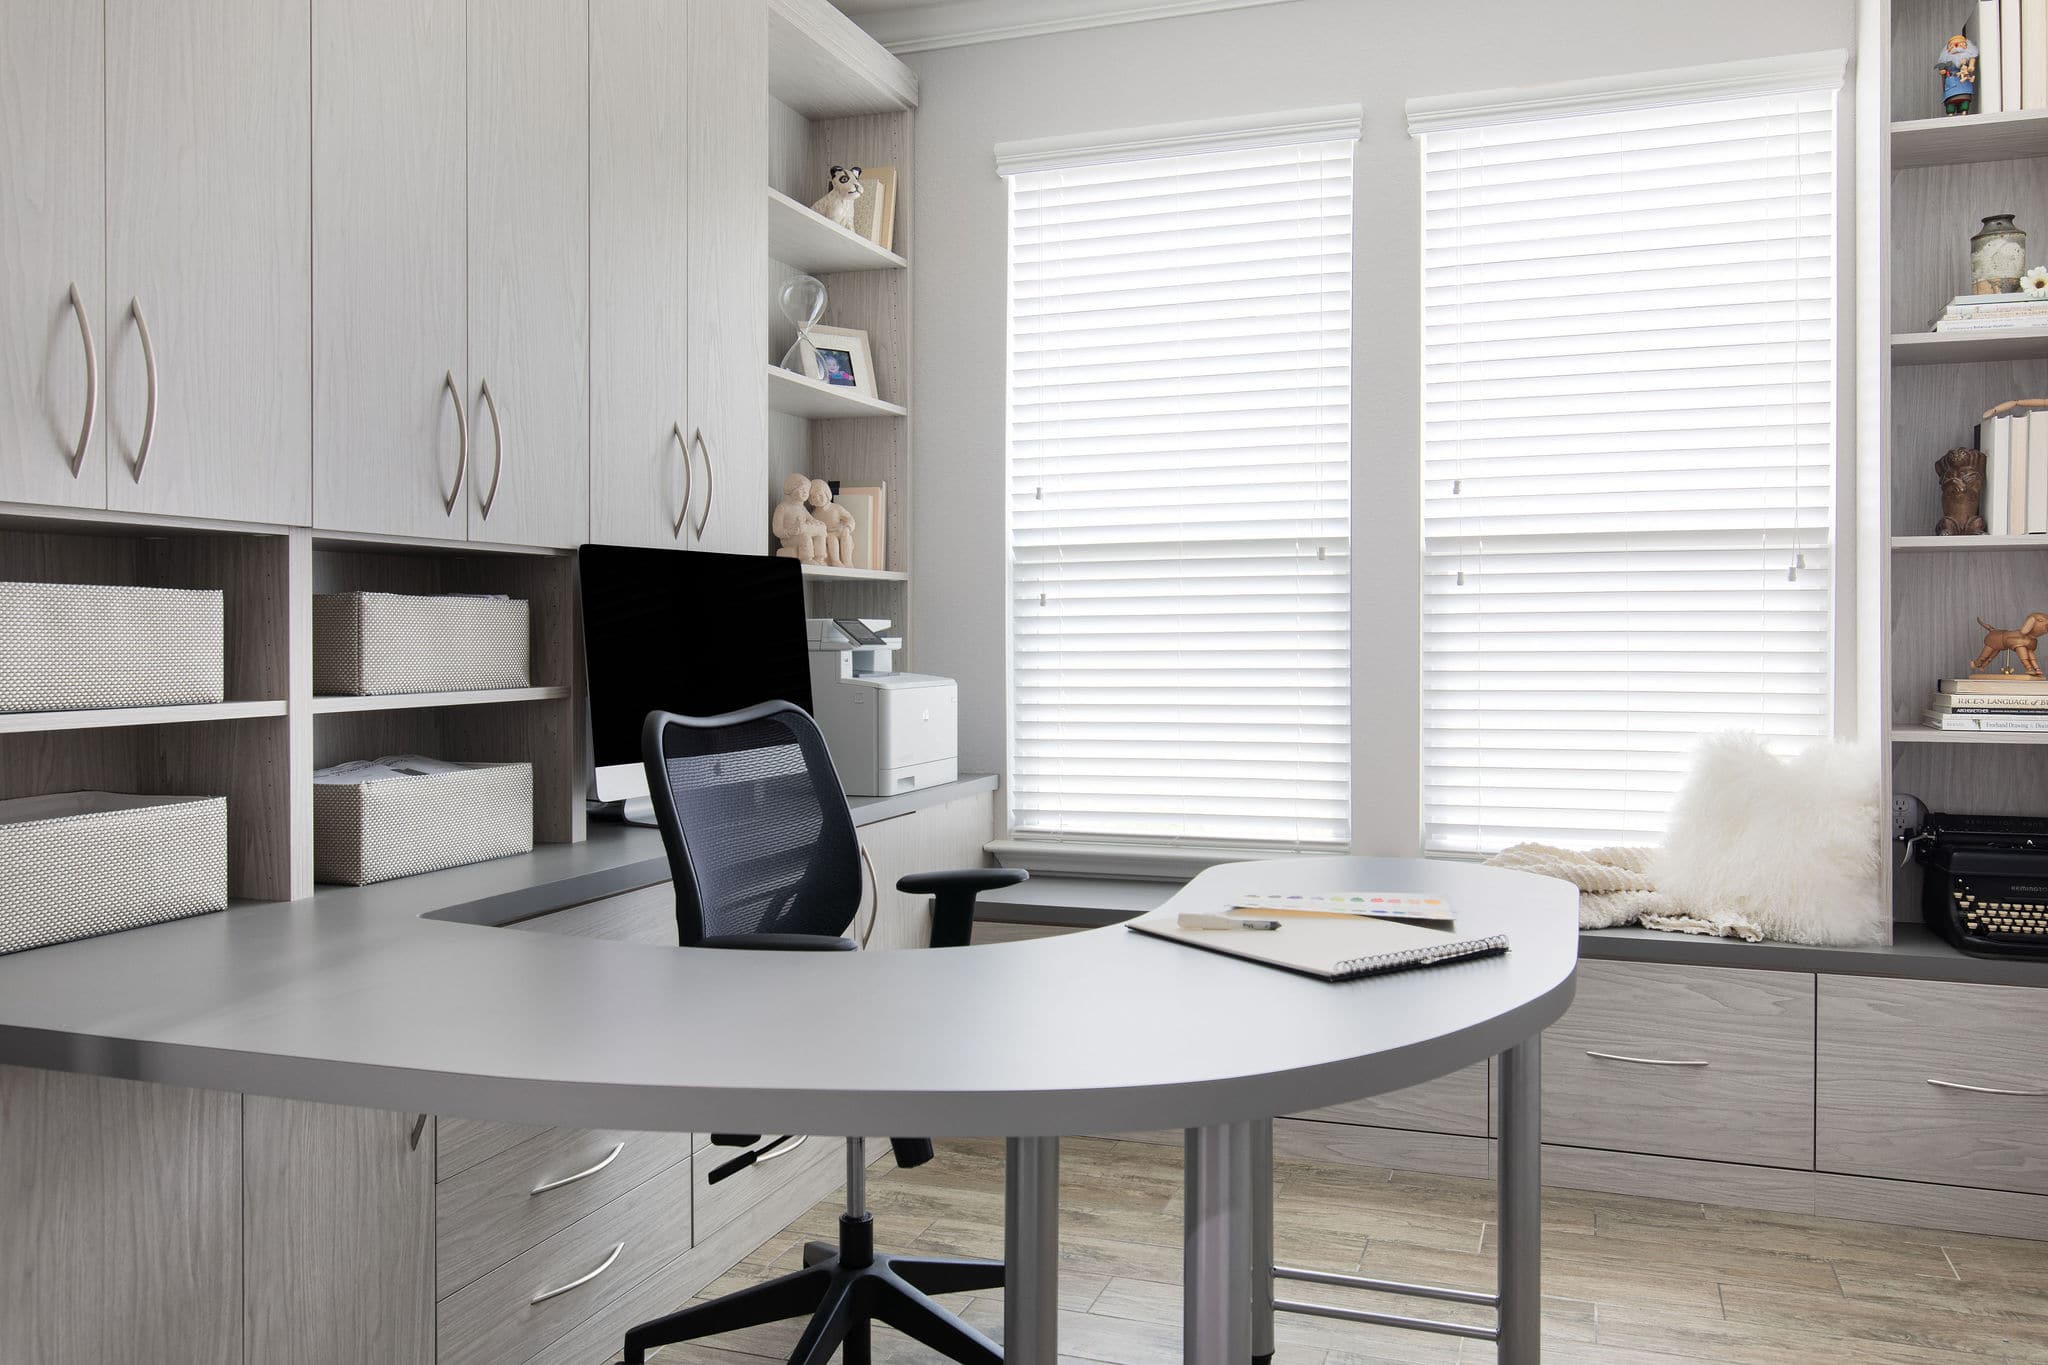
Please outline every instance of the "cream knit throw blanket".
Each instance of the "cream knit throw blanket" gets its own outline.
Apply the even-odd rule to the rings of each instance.
[[[1653,873],[1657,849],[1642,847],[1604,847],[1581,852],[1534,843],[1520,843],[1490,858],[1486,864],[1565,880],[1580,888],[1580,928],[1601,929],[1639,923],[1651,929],[1758,940],[1764,937],[1761,928],[1742,915],[1724,912],[1706,915],[1691,913],[1656,886]]]

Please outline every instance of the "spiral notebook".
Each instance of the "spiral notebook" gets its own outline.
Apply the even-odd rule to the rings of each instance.
[[[1390,920],[1345,918],[1289,918],[1276,931],[1182,929],[1175,910],[1160,910],[1128,922],[1135,932],[1335,982],[1507,952],[1507,935],[1461,936],[1455,931]]]

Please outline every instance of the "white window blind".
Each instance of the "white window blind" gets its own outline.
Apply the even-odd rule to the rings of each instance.
[[[1345,844],[1349,810],[1349,546],[1351,232],[1354,113],[1349,136],[1246,147],[1242,133],[1220,148],[1010,172],[1009,406],[1013,829],[1025,837],[1313,847]]]
[[[1489,852],[1529,838],[1578,846],[1656,840],[1700,734],[1738,728],[1785,739],[1829,733],[1836,343],[1836,80],[1827,88],[1649,102],[1546,117],[1423,121],[1424,843],[1437,852]]]

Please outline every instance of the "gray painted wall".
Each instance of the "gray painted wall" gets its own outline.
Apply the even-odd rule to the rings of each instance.
[[[912,625],[920,670],[958,677],[962,691],[962,771],[1006,771],[1006,617],[1003,518],[1006,196],[992,160],[998,142],[1356,102],[1365,110],[1356,177],[1354,445],[1356,615],[1354,843],[1360,852],[1400,855],[1416,852],[1419,829],[1417,638],[1419,589],[1418,154],[1404,127],[1406,99],[1856,45],[1853,0],[1572,0],[1571,4],[1489,0],[1434,5],[1376,0],[1296,0],[1279,5],[933,51],[908,57],[923,83],[917,135],[918,201],[914,439],[920,484],[914,522],[920,568]],[[1849,332],[1848,259],[1844,256],[1844,336]],[[1845,163],[1841,194],[1845,220],[1853,188]],[[1846,368],[1842,440],[1850,439]],[[1845,149],[1853,100],[1844,92]]]

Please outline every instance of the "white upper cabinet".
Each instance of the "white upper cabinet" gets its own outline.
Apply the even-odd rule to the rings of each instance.
[[[469,483],[478,474],[475,439],[462,428],[469,395],[465,176],[466,0],[351,0],[317,5],[313,13],[313,520],[322,529],[462,539],[470,529]]]
[[[589,529],[590,195],[588,16],[584,0],[472,0],[468,17],[468,261],[471,470],[467,487],[471,540],[572,547],[584,541]]]
[[[704,528],[694,548],[759,555],[769,549],[767,397],[768,325],[767,211],[768,153],[766,7],[755,0],[690,0],[689,133],[689,389],[691,416],[684,429],[702,431],[693,477],[699,483],[692,518]]]
[[[705,500],[690,404],[689,209],[694,179],[689,162],[692,70],[690,5],[669,0],[591,0],[591,182],[592,380],[591,539],[600,543],[688,549]]]
[[[104,260],[103,9],[100,3],[52,3],[48,0],[0,0],[0,198],[0,500],[96,507],[105,506]]]
[[[107,0],[105,54],[107,231],[104,363],[108,504],[117,509],[272,523],[306,524],[311,505],[310,10],[305,0]]]

